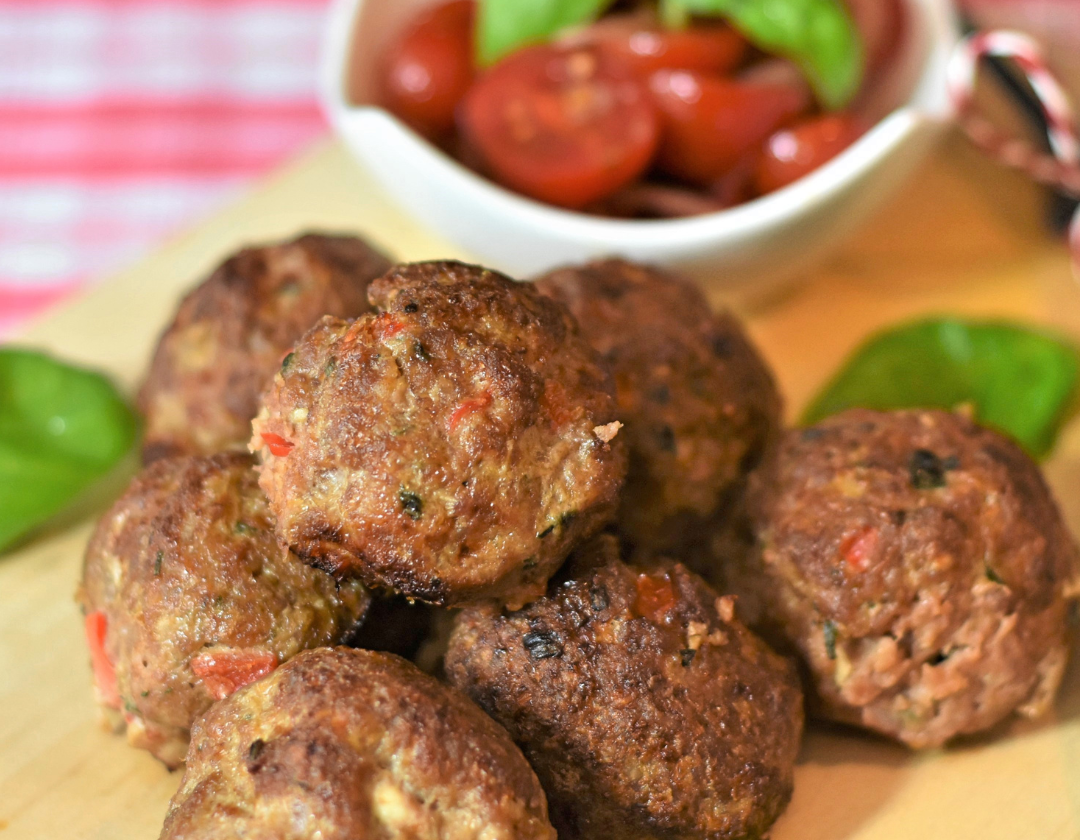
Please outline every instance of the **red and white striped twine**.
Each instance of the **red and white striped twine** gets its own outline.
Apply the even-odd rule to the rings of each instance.
[[[961,126],[971,141],[1003,164],[1026,173],[1037,182],[1047,185],[1080,199],[1080,141],[1077,137],[1073,112],[1068,97],[1047,66],[1037,43],[1026,35],[1014,31],[998,30],[972,34],[959,44],[948,65],[948,89],[957,111]],[[987,56],[1011,59],[1025,75],[1037,97],[1047,123],[1051,154],[1039,151],[1029,143],[1011,136],[972,110],[978,60]],[[1070,225],[1069,242],[1077,272],[1080,278],[1080,209]]]

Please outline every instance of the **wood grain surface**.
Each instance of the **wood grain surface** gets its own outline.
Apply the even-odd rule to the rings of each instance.
[[[1057,327],[1080,337],[1080,293],[1062,246],[1042,232],[1040,195],[1019,178],[981,160],[958,140],[952,140],[912,180],[908,188],[825,265],[748,316],[750,330],[774,366],[793,416],[854,346],[874,329],[912,315],[950,312],[1016,317]],[[98,726],[74,591],[94,510],[0,558],[0,840],[31,838],[155,838],[179,776]],[[1053,840],[1080,837],[1080,670],[1074,662],[1052,718],[1035,724],[1014,725],[949,749],[915,756],[900,747],[849,732],[811,727],[798,768],[794,801],[772,833],[773,840],[881,840],[889,838],[952,838],[956,840]],[[312,228],[360,231],[402,260],[467,256],[417,228],[392,208],[340,147],[328,144],[227,211],[30,329],[18,341],[106,369],[129,391],[137,384],[156,336],[169,318],[180,294],[232,248]],[[1080,424],[1071,426],[1046,469],[1075,533],[1080,533]],[[100,511],[110,494],[104,489],[86,507]]]

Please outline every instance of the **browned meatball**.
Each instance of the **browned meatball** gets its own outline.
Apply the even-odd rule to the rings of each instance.
[[[579,321],[583,334],[613,368],[619,412],[629,451],[629,472],[619,512],[619,529],[640,556],[672,551],[690,559],[701,552],[685,554],[686,545],[718,527],[727,527],[726,516],[750,471],[779,433],[781,401],[769,370],[731,312],[713,313],[699,289],[688,281],[664,271],[619,260],[608,260],[555,270],[536,281],[542,292],[564,302]]]
[[[250,446],[262,455],[261,483],[278,517],[281,537],[300,555],[337,574],[358,574],[367,584],[446,606],[492,597],[518,605],[538,595],[574,544],[596,531],[612,518],[626,467],[609,380],[595,352],[580,337],[572,317],[561,306],[495,272],[458,263],[438,262],[400,266],[372,284],[369,297],[380,312],[348,323],[328,317],[305,336],[267,394]]]
[[[242,450],[250,434],[250,421],[259,410],[259,397],[292,345],[324,314],[351,319],[369,310],[365,294],[369,282],[391,267],[387,259],[356,237],[308,234],[288,242],[243,250],[229,259],[183,300],[173,321],[161,338],[137,402],[147,421],[143,456],[146,461],[171,453],[211,454],[226,449]]]
[[[266,498],[259,489],[250,455],[224,453],[208,458],[189,457],[158,460],[145,469],[100,522],[87,550],[80,598],[91,632],[104,633],[104,662],[96,662],[96,692],[103,705],[124,710],[128,740],[172,766],[183,760],[191,722],[216,700],[307,648],[335,644],[348,636],[363,616],[370,597],[358,581],[337,585],[329,574],[310,568],[278,546]],[[92,651],[100,642],[91,637]]]
[[[1065,587],[1075,574],[1075,548],[1036,465],[1015,444],[959,415],[935,411],[883,413],[853,409],[814,427],[789,433],[781,447],[775,479],[759,521],[761,558],[748,579],[733,581],[742,605],[765,610],[766,623],[806,659],[825,715],[880,731],[917,748],[939,745],[956,735],[984,730],[1015,711],[1033,717],[1049,708],[1067,658]]]
[[[505,732],[458,692],[441,684],[398,657],[389,654],[339,648],[305,652],[262,680],[215,705],[194,727],[185,775],[170,806],[161,840],[228,840],[239,837],[281,840],[402,840],[409,838],[457,840],[554,840],[542,790],[532,770]]]
[[[793,667],[732,618],[731,598],[719,598],[705,582],[679,565],[642,575],[618,561],[612,538],[604,537],[578,552],[548,596],[508,615],[486,607],[469,608],[459,617],[446,660],[447,676],[509,730],[534,767],[548,795],[554,824],[562,838],[707,840],[759,837],[776,819],[790,799],[803,719],[802,700]]]

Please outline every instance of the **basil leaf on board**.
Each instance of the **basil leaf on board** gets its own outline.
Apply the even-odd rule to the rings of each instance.
[[[81,492],[103,476],[133,447],[139,426],[135,415],[104,375],[59,362],[37,351],[0,347],[0,551],[59,512]]]
[[[904,408],[939,408],[948,410],[970,403],[977,421],[1012,436],[1033,458],[1044,458],[1052,449],[1057,433],[1072,412],[1080,367],[1080,356],[1075,346],[1050,334],[1013,323],[969,321],[944,316],[903,325],[873,336],[849,358],[840,371],[806,410],[801,421],[809,426],[828,416],[854,406],[884,410]]]
[[[480,65],[487,66],[521,46],[547,41],[563,28],[592,22],[613,0],[479,0],[476,46]]]
[[[843,108],[855,96],[862,81],[864,58],[862,41],[851,16],[841,0],[661,0],[662,17],[667,23],[685,21],[689,15],[723,16],[750,41],[764,51],[788,58],[800,67],[821,102],[829,109]]]

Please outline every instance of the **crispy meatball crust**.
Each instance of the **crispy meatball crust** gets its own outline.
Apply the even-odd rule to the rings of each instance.
[[[230,664],[263,663],[253,667],[267,669],[307,648],[338,643],[352,632],[365,613],[370,597],[358,581],[337,585],[329,574],[310,568],[278,546],[266,498],[259,489],[251,457],[241,453],[224,453],[208,458],[188,457],[158,460],[144,470],[100,522],[87,550],[79,598],[86,613],[103,611],[106,621],[105,650],[113,665],[129,741],[173,767],[183,760],[191,724],[240,674],[230,674]]]
[[[574,544],[594,533],[613,517],[626,464],[607,373],[565,309],[525,285],[485,269],[447,261],[400,266],[372,284],[369,297],[380,312],[349,323],[325,318],[298,343],[292,361],[275,379],[256,422],[251,447],[262,454],[261,483],[278,518],[281,537],[301,556],[340,575],[357,574],[370,585],[445,606],[491,597],[519,605],[538,595]]]
[[[671,551],[692,559],[684,550],[688,541],[725,524],[724,514],[741,491],[747,474],[779,435],[781,401],[769,369],[731,312],[713,313],[700,290],[685,279],[655,268],[614,259],[557,269],[536,281],[542,292],[566,304],[577,319],[586,338],[613,368],[619,414],[629,450],[629,472],[618,516],[620,530],[639,556]]]
[[[144,461],[170,454],[210,454],[227,449],[242,450],[250,434],[250,422],[259,409],[259,397],[295,341],[324,314],[351,319],[369,310],[366,297],[368,283],[391,267],[387,259],[356,237],[308,234],[288,242],[243,250],[229,259],[183,300],[173,321],[161,338],[137,401],[146,419]]]
[[[447,676],[509,730],[534,767],[549,797],[553,821],[561,838],[705,840],[759,837],[780,814],[790,799],[803,719],[802,699],[794,668],[733,619],[731,599],[721,598],[701,579],[680,565],[642,575],[619,561],[612,537],[602,537],[577,553],[548,596],[507,615],[487,607],[469,608],[459,616],[446,659]]]
[[[1036,465],[1012,442],[956,414],[935,411],[877,412],[853,409],[809,429],[789,432],[782,444],[772,485],[758,521],[760,556],[747,577],[734,583],[743,604],[758,604],[773,631],[801,654],[811,672],[822,714],[881,732],[916,748],[941,745],[953,736],[985,730],[1015,711],[1034,717],[1050,707],[1066,661],[1066,588],[1075,575],[1075,547]]]
[[[339,648],[305,652],[267,677],[215,705],[194,727],[186,772],[166,818],[161,840],[204,840],[242,837],[281,840],[332,840],[430,838],[441,840],[554,840],[542,790],[535,775],[506,733],[458,692],[437,682],[395,655]]]

